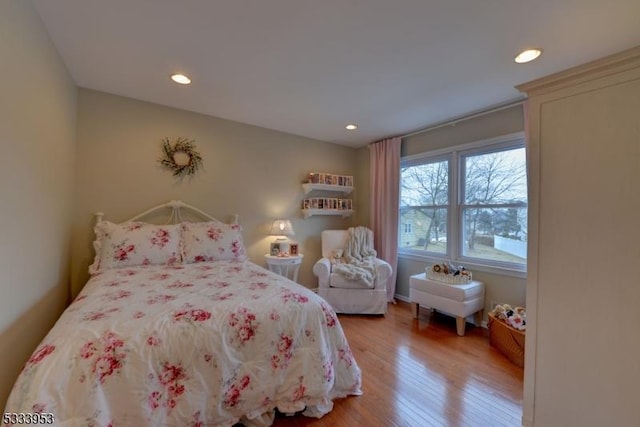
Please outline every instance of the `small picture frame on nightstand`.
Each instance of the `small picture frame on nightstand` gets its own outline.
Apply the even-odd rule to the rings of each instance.
[[[298,254],[298,243],[291,243],[289,247],[289,254],[292,256],[297,256]]]
[[[280,243],[271,243],[270,246],[270,255],[273,256],[278,256],[280,253]]]

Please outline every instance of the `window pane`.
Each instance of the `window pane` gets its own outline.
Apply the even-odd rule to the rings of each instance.
[[[439,160],[422,164],[401,168],[399,248],[418,250],[440,254],[447,254],[447,223],[449,199],[449,160]]]
[[[449,204],[448,173],[448,161],[446,160],[402,168],[401,173],[401,184],[400,207],[411,206],[440,206]]]
[[[421,250],[434,253],[447,254],[447,224],[448,208],[403,207],[400,212],[399,248]]]
[[[525,264],[527,255],[527,208],[497,208],[493,209],[487,208],[465,208],[463,212],[463,255],[466,256],[506,262]]]
[[[527,199],[526,164],[525,148],[516,148],[504,151],[465,156],[464,161],[465,179],[464,183],[465,205],[478,205],[524,202],[526,203]]]

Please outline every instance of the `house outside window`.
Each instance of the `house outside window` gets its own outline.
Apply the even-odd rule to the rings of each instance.
[[[400,231],[406,231],[409,225],[411,233],[399,233],[399,255],[429,262],[450,262],[467,267],[486,267],[488,271],[526,272],[527,244],[527,200],[526,155],[523,133],[520,133],[403,158],[401,162],[401,176],[399,225]]]

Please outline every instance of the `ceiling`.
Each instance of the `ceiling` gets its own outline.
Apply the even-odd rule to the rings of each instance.
[[[404,134],[523,97],[513,86],[640,44],[640,1],[636,0],[319,0],[32,0],[77,86],[170,106],[356,148],[383,138]],[[544,55],[530,64],[517,64],[512,60],[517,52],[528,47],[543,47]],[[171,82],[168,75],[180,71],[190,76],[193,83],[186,87]],[[357,123],[359,129],[348,132],[344,127],[348,123]]]

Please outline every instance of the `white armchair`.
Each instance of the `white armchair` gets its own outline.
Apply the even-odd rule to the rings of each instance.
[[[387,309],[387,297],[386,288],[387,282],[392,273],[391,265],[383,260],[376,258],[374,262],[376,272],[373,289],[362,280],[350,280],[338,273],[333,272],[331,258],[338,251],[344,250],[349,234],[348,230],[326,230],[321,232],[322,258],[316,262],[313,268],[313,272],[318,278],[318,294],[326,300],[337,313],[364,314],[385,314]]]

